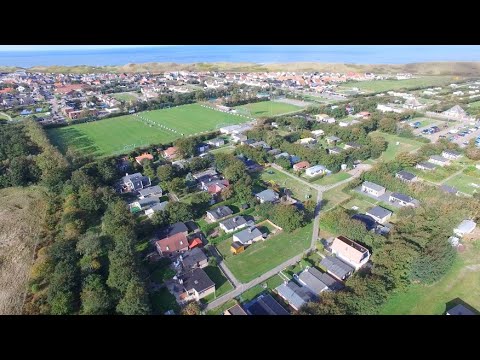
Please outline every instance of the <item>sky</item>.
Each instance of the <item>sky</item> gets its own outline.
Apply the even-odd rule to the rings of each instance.
[[[57,50],[61,51],[66,50],[80,50],[103,49],[128,48],[143,47],[155,47],[170,46],[168,45],[0,45],[0,51],[48,51]]]

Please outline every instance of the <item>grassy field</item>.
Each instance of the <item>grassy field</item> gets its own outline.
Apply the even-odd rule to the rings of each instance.
[[[456,188],[460,191],[467,194],[473,195],[474,192],[479,192],[480,190],[480,179],[476,177],[469,176],[464,174],[459,174],[444,183],[447,185],[452,186]],[[474,184],[478,184],[478,188],[471,185],[472,183]]]
[[[242,253],[234,256],[229,254],[225,261],[228,267],[238,280],[245,283],[250,281],[285,261],[298,254],[309,247],[311,239],[313,223],[312,223],[291,233],[282,232],[278,235],[250,246]]]
[[[381,92],[391,90],[407,89],[419,87],[437,86],[451,83],[454,77],[446,76],[428,76],[426,77],[421,77],[412,79],[404,80],[376,80],[356,82],[348,82],[342,85],[341,88],[348,89],[355,87],[361,91],[370,92]]]
[[[272,116],[291,112],[300,110],[303,108],[293,105],[284,103],[268,101],[264,101],[260,102],[254,103],[238,106],[234,108],[239,109],[239,112],[247,114],[254,117],[261,117]]]
[[[244,292],[238,297],[243,304],[252,300],[262,293],[274,289],[283,283],[283,279],[278,275],[274,275],[274,276],[268,279],[263,283],[255,286]]]
[[[388,146],[386,151],[382,153],[381,157],[378,159],[385,161],[389,161],[394,160],[397,154],[401,152],[411,152],[416,150],[424,144],[415,140],[401,137],[391,134],[376,131],[371,134],[377,134],[385,138],[388,143]],[[399,145],[396,145],[398,141]]]
[[[468,106],[469,109],[476,109],[480,108],[480,101],[474,101],[476,102],[469,103]]]
[[[353,196],[342,191],[349,184],[347,183],[345,184],[337,187],[333,189],[323,193],[323,200],[322,211],[326,211],[331,209],[333,208],[344,201],[348,200]]]
[[[111,94],[112,97],[120,101],[124,101],[126,102],[133,101],[137,100],[138,97],[134,94],[127,92],[125,93],[119,93]]]
[[[339,172],[328,176],[325,176],[319,179],[314,181],[313,183],[319,185],[331,185],[336,183],[347,179],[351,177],[351,175],[347,173],[343,172]]]
[[[167,288],[163,288],[158,291],[150,294],[150,299],[152,306],[154,314],[161,315],[170,310],[174,310],[175,314],[179,314],[180,307],[176,301],[174,296],[169,292]]]
[[[409,168],[405,170],[415,174],[419,177],[426,180],[437,183],[447,178],[456,172],[462,169],[461,165],[454,164],[452,165],[443,167],[437,166],[434,170],[428,171],[423,170],[415,168]]]
[[[63,153],[68,147],[72,147],[86,154],[92,154],[98,156],[103,156],[121,153],[131,150],[136,147],[170,142],[180,137],[182,133],[188,135],[215,129],[221,125],[230,125],[245,122],[245,118],[202,107],[196,103],[172,108],[138,113],[143,117],[177,131],[177,133],[164,129],[158,126],[148,124],[131,115],[123,116],[59,128],[48,129],[48,134],[54,144],[58,146]]]
[[[235,146],[226,146],[222,147],[209,151],[209,153],[217,154],[221,153],[226,154],[230,154],[235,152]]]
[[[203,299],[206,302],[210,302],[228,292],[233,290],[233,286],[227,279],[223,274],[219,268],[215,266],[208,266],[203,269],[207,274],[211,280],[215,283],[216,287],[215,294],[211,294]]]
[[[30,268],[32,264],[34,247],[37,240],[37,230],[41,228],[46,212],[46,206],[44,202],[41,187],[31,187],[22,188],[10,188],[0,190],[0,315],[17,315],[21,314],[24,293],[29,276]]]
[[[414,118],[413,120],[409,121],[409,125],[411,123],[420,122],[419,128],[421,128],[426,127],[435,123],[439,123],[439,121],[437,120],[431,119],[429,118],[422,117],[418,118]]]
[[[293,193],[294,197],[299,200],[302,201],[306,200],[306,196],[310,194],[311,198],[316,198],[316,190],[313,189],[294,179],[275,169],[271,168],[266,168],[260,175],[260,179],[264,181],[274,181],[279,187],[286,188],[290,189]],[[272,174],[268,173],[272,171]]]
[[[480,310],[480,266],[479,262],[480,254],[480,240],[476,240],[475,243],[469,243],[465,252],[459,254],[454,264],[449,272],[439,281],[431,285],[412,285],[407,291],[393,295],[380,311],[380,314],[411,315],[442,315],[446,310],[446,303],[454,299],[459,298],[466,302],[475,308]]]
[[[357,198],[354,197],[344,204],[341,206],[348,210],[351,210],[353,206],[359,207],[358,208],[357,212],[363,213],[375,206],[374,204],[366,200]]]
[[[207,312],[207,315],[223,315],[223,312],[228,309],[237,304],[238,302],[235,300],[233,299],[228,301],[222,305],[216,308],[212,309]]]

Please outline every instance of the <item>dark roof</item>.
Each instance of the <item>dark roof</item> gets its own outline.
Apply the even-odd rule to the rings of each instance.
[[[196,268],[186,273],[182,276],[183,284],[184,288],[188,291],[194,289],[198,292],[204,291],[216,285],[215,284],[202,269]]]
[[[343,289],[344,287],[343,283],[340,281],[334,278],[330,275],[326,273],[321,273],[320,278],[319,278],[323,283],[327,285],[329,289],[333,291]]]
[[[346,145],[347,145],[354,148],[360,148],[361,146],[361,145],[355,142],[347,142]]]
[[[178,222],[174,224],[173,224],[166,228],[162,229],[157,232],[157,236],[161,238],[168,237],[169,237],[178,233],[183,232],[187,232],[188,234],[188,229],[186,225],[182,222]]]
[[[326,268],[329,271],[338,277],[342,279],[343,278],[349,273],[353,273],[354,269],[353,267],[339,259],[339,258],[331,256],[326,256],[328,257],[323,258],[320,264]]]
[[[340,153],[344,150],[338,147],[332,147],[334,148],[330,148],[329,151],[329,152]]]
[[[259,229],[254,227],[252,228],[248,228],[241,231],[235,234],[234,233],[234,237],[238,239],[238,242],[240,242],[244,244],[260,236],[262,236],[262,234]]]
[[[477,315],[476,313],[462,304],[459,304],[447,311],[447,314],[452,315]]]
[[[421,162],[416,165],[419,166],[429,169],[434,169],[438,166],[434,164],[429,162]]]
[[[195,266],[198,262],[201,262],[207,260],[207,256],[204,253],[199,247],[196,247],[192,249],[185,252],[182,256],[182,262],[185,268],[191,268]]]
[[[320,293],[328,288],[328,285],[321,281],[320,278],[322,274],[321,272],[314,268],[311,267],[301,272],[298,276],[298,281],[303,285],[307,287],[311,290],[316,294],[320,294]]]
[[[142,196],[147,196],[156,193],[162,193],[162,190],[160,186],[156,185],[154,186],[153,186],[143,189],[140,190],[139,193]]]
[[[264,201],[269,202],[274,201],[278,199],[278,195],[274,190],[270,189],[267,189],[263,191],[256,194],[255,196],[258,198],[263,200]]]
[[[305,286],[305,287],[297,285],[294,281],[290,281],[286,284],[282,284],[277,287],[276,290],[280,296],[284,298],[293,308],[299,309],[305,304],[310,301],[312,301],[316,298],[315,294],[311,292],[309,288]]]
[[[231,246],[236,250],[237,250],[242,247],[245,246],[240,242],[237,241],[233,242]]]
[[[416,176],[416,175],[406,171],[402,170],[397,173],[397,175],[401,178],[407,180],[413,180]]]
[[[455,151],[451,150],[444,150],[443,152],[450,155],[455,156],[460,156],[461,154]]]
[[[444,185],[440,186],[440,189],[445,192],[447,193],[456,194],[458,193],[458,190],[455,188],[447,185]]]
[[[221,224],[228,230],[234,229],[237,228],[237,227],[247,223],[246,219],[242,216],[234,216],[234,217],[221,221],[220,224]]]
[[[247,311],[252,315],[290,315],[271,295],[264,295],[266,294],[258,296],[255,301],[248,307]]]
[[[232,315],[247,315],[247,314],[239,304],[237,304],[232,307],[226,310]]]
[[[369,215],[374,216],[379,218],[383,218],[391,214],[392,214],[392,212],[380,206],[376,206],[368,210],[366,214]]]
[[[211,214],[214,218],[216,220],[220,219],[233,214],[233,211],[227,206],[220,206],[218,207],[207,211],[207,213]]]
[[[412,202],[414,199],[411,197],[407,195],[400,193],[392,193],[391,196],[392,197],[396,199],[401,200],[405,202]]]
[[[363,214],[356,214],[352,216],[352,219],[362,222],[365,226],[368,231],[372,230],[376,226],[376,222],[371,216]]]

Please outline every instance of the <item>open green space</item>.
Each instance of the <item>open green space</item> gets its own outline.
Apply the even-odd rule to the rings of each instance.
[[[255,117],[265,117],[277,115],[292,112],[301,110],[303,108],[293,105],[279,102],[267,101],[258,102],[242,105],[235,107],[240,113],[248,115]]]
[[[438,166],[433,170],[423,170],[415,168],[409,168],[405,170],[415,174],[421,178],[433,182],[437,183],[447,178],[456,172],[460,171],[463,168],[457,164],[451,164],[453,165],[442,167]]]
[[[225,146],[216,149],[210,150],[209,153],[216,154],[222,153],[223,154],[231,154],[235,152],[235,146]]]
[[[207,315],[223,315],[223,312],[228,309],[237,304],[238,302],[235,300],[234,299],[227,301],[227,302],[220,306],[210,310],[207,313]]]
[[[348,179],[352,176],[351,175],[345,172],[337,172],[339,173],[332,174],[328,176],[324,176],[321,178],[314,181],[313,183],[319,185],[331,185],[344,180]]]
[[[219,127],[245,122],[245,118],[202,107],[197,104],[190,104],[167,109],[150,111],[139,113],[138,115],[178,132],[174,132],[148,123],[132,115],[121,116],[97,121],[63,127],[50,129],[47,132],[54,145],[58,146],[62,152],[66,152],[68,147],[72,147],[84,153],[99,156],[105,156],[127,152],[137,147],[170,142],[184,135],[190,135],[210,130],[214,130]]]
[[[274,275],[274,276],[268,279],[263,283],[255,286],[244,292],[238,297],[243,304],[252,300],[262,293],[274,289],[283,283],[283,279],[278,275]]]
[[[415,118],[408,122],[410,123],[408,124],[413,123],[420,122],[419,128],[421,128],[426,127],[435,123],[439,123],[439,121],[437,120],[432,119],[423,117],[418,117],[420,118]]]
[[[480,265],[478,261],[480,254],[480,240],[477,240],[473,243],[468,243],[465,253],[458,253],[457,258],[454,264],[448,273],[439,281],[431,285],[426,285],[416,284],[412,285],[406,290],[393,295],[385,305],[380,309],[380,314],[411,315],[442,315],[446,310],[446,304],[454,299],[459,298],[475,308],[480,310]]]
[[[153,313],[156,314],[163,314],[168,311],[172,309],[175,313],[179,315],[180,307],[176,301],[175,297],[169,292],[167,288],[161,288],[160,290],[150,294],[150,300],[152,305]]]
[[[445,184],[454,187],[460,191],[464,193],[472,195],[476,192],[480,192],[480,178],[467,175],[463,174],[459,174],[445,182]]]
[[[202,299],[207,302],[211,302],[218,297],[232,290],[233,290],[233,286],[223,274],[220,269],[216,266],[208,266],[203,269],[207,274],[211,280],[215,283],[216,289],[214,294],[211,294]]]
[[[356,210],[360,213],[364,213],[368,210],[375,206],[374,204],[366,200],[354,197],[342,205],[345,209],[350,210],[355,206],[359,208]]]
[[[258,242],[247,247],[244,252],[237,255],[232,255],[229,250],[222,253],[228,267],[239,281],[246,283],[263,274],[269,270],[307,249],[310,245],[313,224],[311,223],[304,227],[299,229],[291,233],[283,232],[264,241]],[[232,240],[227,238],[228,248]],[[217,248],[221,253],[223,249]]]
[[[376,131],[371,134],[376,134],[382,136],[388,142],[388,146],[379,159],[385,161],[390,161],[394,160],[397,154],[401,152],[411,152],[416,150],[424,144],[415,140],[401,137],[391,134]]]
[[[273,181],[277,185],[282,188],[288,188],[293,192],[293,196],[297,199],[301,201],[305,201],[310,194],[311,199],[316,197],[316,191],[314,189],[275,169],[270,167],[263,170],[260,175],[260,179],[267,182]]]
[[[345,202],[351,198],[352,196],[348,194],[343,191],[348,184],[348,183],[337,187],[328,191],[324,192],[322,197],[323,199],[322,207],[322,211],[326,211],[330,210],[339,204]]]
[[[469,103],[468,106],[469,109],[476,109],[480,108],[480,101],[474,101],[476,102]]]
[[[378,80],[364,81],[346,82],[339,88],[344,89],[350,89],[354,87],[358,88],[360,91],[371,92],[381,92],[391,90],[410,89],[420,87],[438,86],[452,83],[453,77],[449,76],[426,76],[404,80]]]
[[[125,93],[119,93],[111,94],[112,97],[120,101],[124,101],[126,102],[133,101],[137,100],[137,96],[134,94],[127,92]]]

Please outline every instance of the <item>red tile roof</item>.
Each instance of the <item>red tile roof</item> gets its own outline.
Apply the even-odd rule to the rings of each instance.
[[[293,166],[296,169],[306,169],[306,168],[310,167],[310,163],[307,161],[302,161],[298,163]]]
[[[55,92],[58,93],[66,94],[74,90],[79,90],[83,89],[84,85],[80,84],[75,84],[63,85],[65,86],[60,85],[60,86],[56,84],[56,87]]]
[[[152,155],[148,153],[143,153],[142,155],[135,157],[135,160],[139,163],[140,163],[144,160],[146,159],[151,160],[153,160],[153,155]]]
[[[175,147],[170,147],[165,150],[164,151],[164,155],[168,157],[172,157],[172,156],[176,155],[177,148]]]
[[[193,239],[189,245],[189,249],[190,249],[194,248],[198,246],[202,246],[203,245],[202,241],[198,238],[194,238],[196,239]]]
[[[172,252],[187,248],[188,246],[188,241],[185,234],[181,232],[174,235],[156,241],[157,247],[159,247],[162,252]],[[166,249],[168,246],[168,250]]]

